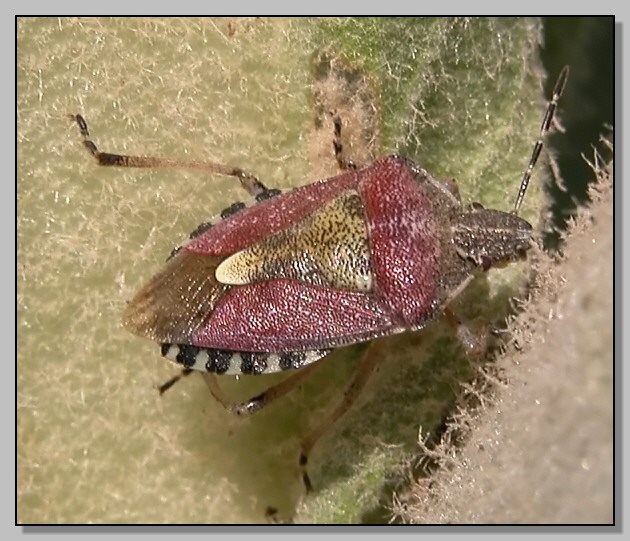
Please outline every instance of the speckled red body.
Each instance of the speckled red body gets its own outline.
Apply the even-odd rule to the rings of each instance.
[[[167,264],[131,299],[123,316],[124,326],[136,334],[161,343],[163,355],[191,369],[220,373],[265,373],[304,366],[326,355],[331,349],[425,326],[470,282],[476,269],[486,270],[496,264],[524,254],[531,244],[531,225],[515,215],[481,207],[462,208],[455,181],[436,179],[414,162],[392,155],[364,167],[281,194],[264,192],[262,198],[232,205],[216,219],[197,228],[189,242],[174,252]]]
[[[442,249],[432,193],[421,185],[406,160],[393,156],[378,160],[365,169],[348,172],[333,178],[311,184],[244,210],[219,223],[184,247],[183,251],[218,257],[225,257],[294,224],[345,190],[356,190],[364,204],[369,235],[371,263],[375,282],[371,291],[364,293],[340,290],[284,279],[270,280],[232,288],[223,295],[202,325],[188,337],[174,337],[196,346],[242,351],[292,351],[336,346],[421,326],[430,318],[439,299],[441,253]]]

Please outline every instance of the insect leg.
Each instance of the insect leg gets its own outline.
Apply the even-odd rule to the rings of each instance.
[[[237,415],[249,415],[255,413],[272,402],[288,393],[298,385],[305,379],[317,368],[323,364],[320,360],[305,366],[296,371],[287,378],[277,384],[270,387],[261,393],[241,403],[233,403],[228,400],[220,389],[215,373],[204,373],[202,374],[213,396],[226,410]]]
[[[312,485],[306,469],[309,454],[316,443],[325,432],[340,418],[347,412],[354,403],[358,397],[368,381],[377,364],[381,359],[380,353],[381,349],[379,340],[374,340],[365,352],[355,371],[353,379],[350,385],[346,390],[343,396],[341,403],[313,430],[302,440],[301,447],[301,453],[299,459],[299,464],[302,471],[302,477],[307,492],[312,490]]]
[[[210,392],[215,400],[225,408],[226,410],[231,411],[232,404],[229,400],[225,395],[220,387],[216,374],[212,373],[201,373],[207,385]]]
[[[78,115],[69,115],[70,119],[77,123],[80,129],[84,145],[100,166],[113,166],[143,168],[157,168],[161,167],[174,168],[185,168],[201,170],[217,174],[236,177],[247,192],[254,197],[268,190],[255,176],[248,173],[239,168],[207,161],[187,160],[182,160],[145,156],[133,156],[101,152],[90,138],[89,132],[86,121],[82,116]]]
[[[333,114],[334,134],[333,144],[335,156],[339,169],[343,171],[352,170],[357,170],[357,165],[352,161],[344,157],[342,140],[341,139],[341,134],[342,122],[340,116],[334,113],[330,113]]]
[[[179,374],[171,378],[167,381],[158,387],[159,394],[162,395],[176,383],[181,379],[191,374],[193,370],[189,368],[183,368]]]

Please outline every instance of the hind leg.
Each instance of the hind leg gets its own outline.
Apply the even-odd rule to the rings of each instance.
[[[77,123],[81,132],[84,145],[100,166],[112,166],[142,168],[182,168],[195,169],[217,174],[236,177],[244,189],[253,197],[259,196],[270,191],[255,176],[245,172],[240,168],[208,161],[184,160],[145,156],[135,156],[101,152],[91,139],[86,121],[82,116],[78,115],[69,115],[69,119]]]

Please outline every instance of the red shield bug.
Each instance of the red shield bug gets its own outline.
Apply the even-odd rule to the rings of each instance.
[[[343,157],[340,117],[334,116],[334,152],[342,174],[283,193],[266,187],[256,177],[238,168],[214,163],[102,153],[91,140],[85,120],[79,115],[71,116],[81,130],[84,144],[100,165],[131,167],[186,167],[236,177],[252,199],[232,204],[216,217],[200,225],[185,243],[173,251],[160,271],[131,299],[123,315],[123,324],[130,332],[160,343],[163,356],[183,366],[183,375],[197,370],[205,374],[212,394],[228,409],[238,414],[253,413],[290,390],[317,366],[316,362],[335,348],[401,332],[421,329],[444,312],[466,349],[475,349],[476,341],[447,305],[472,281],[475,273],[525,256],[532,243],[532,226],[518,215],[534,167],[538,159],[570,70],[565,66],[557,81],[512,211],[487,210],[477,203],[463,208],[455,181],[437,179],[416,163],[396,155],[387,156],[361,168]],[[214,374],[265,374],[298,368],[289,378],[241,404],[230,404],[218,389]],[[349,408],[378,362],[378,341],[373,341],[340,405],[303,440],[300,458],[305,486],[311,487],[305,468],[309,452],[324,431]],[[163,392],[176,378],[161,386]]]

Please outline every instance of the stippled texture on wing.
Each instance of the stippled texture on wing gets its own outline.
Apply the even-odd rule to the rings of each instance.
[[[330,347],[365,340],[380,334],[394,325],[386,306],[373,295],[340,291],[290,280],[272,280],[233,288],[221,299],[208,322],[194,335],[193,344],[201,346],[250,351],[295,351]]]
[[[373,283],[370,261],[369,234],[367,219],[363,203],[357,192],[353,190],[346,190],[296,224],[242,250],[224,260],[217,269],[216,276],[219,282],[232,285],[245,285],[268,280],[283,278],[344,291],[370,291]]]
[[[322,349],[358,342],[382,335],[422,326],[433,317],[444,295],[439,291],[440,255],[447,241],[435,231],[440,228],[429,181],[420,168],[402,158],[391,156],[377,161],[365,168],[312,184],[239,211],[191,241],[131,301],[124,317],[125,325],[134,333],[161,342],[237,351],[282,352]],[[295,278],[265,276],[243,285],[224,285],[217,280],[215,271],[227,257],[255,243],[293,227],[347,190],[359,195],[362,212],[367,220],[371,282],[368,291],[346,290]]]
[[[316,182],[262,202],[252,207],[243,210],[216,225],[189,243],[184,249],[189,252],[226,257],[287,228],[298,222],[345,190],[354,187],[357,181],[356,172],[350,172],[328,180]]]
[[[436,225],[429,195],[425,192],[406,161],[392,156],[374,163],[370,167],[352,174],[367,215],[371,266],[375,278],[370,292],[363,293],[308,284],[298,280],[274,279],[233,287],[218,303],[213,313],[195,335],[195,344],[207,347],[260,351],[283,351],[290,349],[326,348],[365,340],[409,328],[417,328],[432,318],[436,307],[439,269],[440,243],[435,234]],[[339,177],[329,182],[336,190]]]

